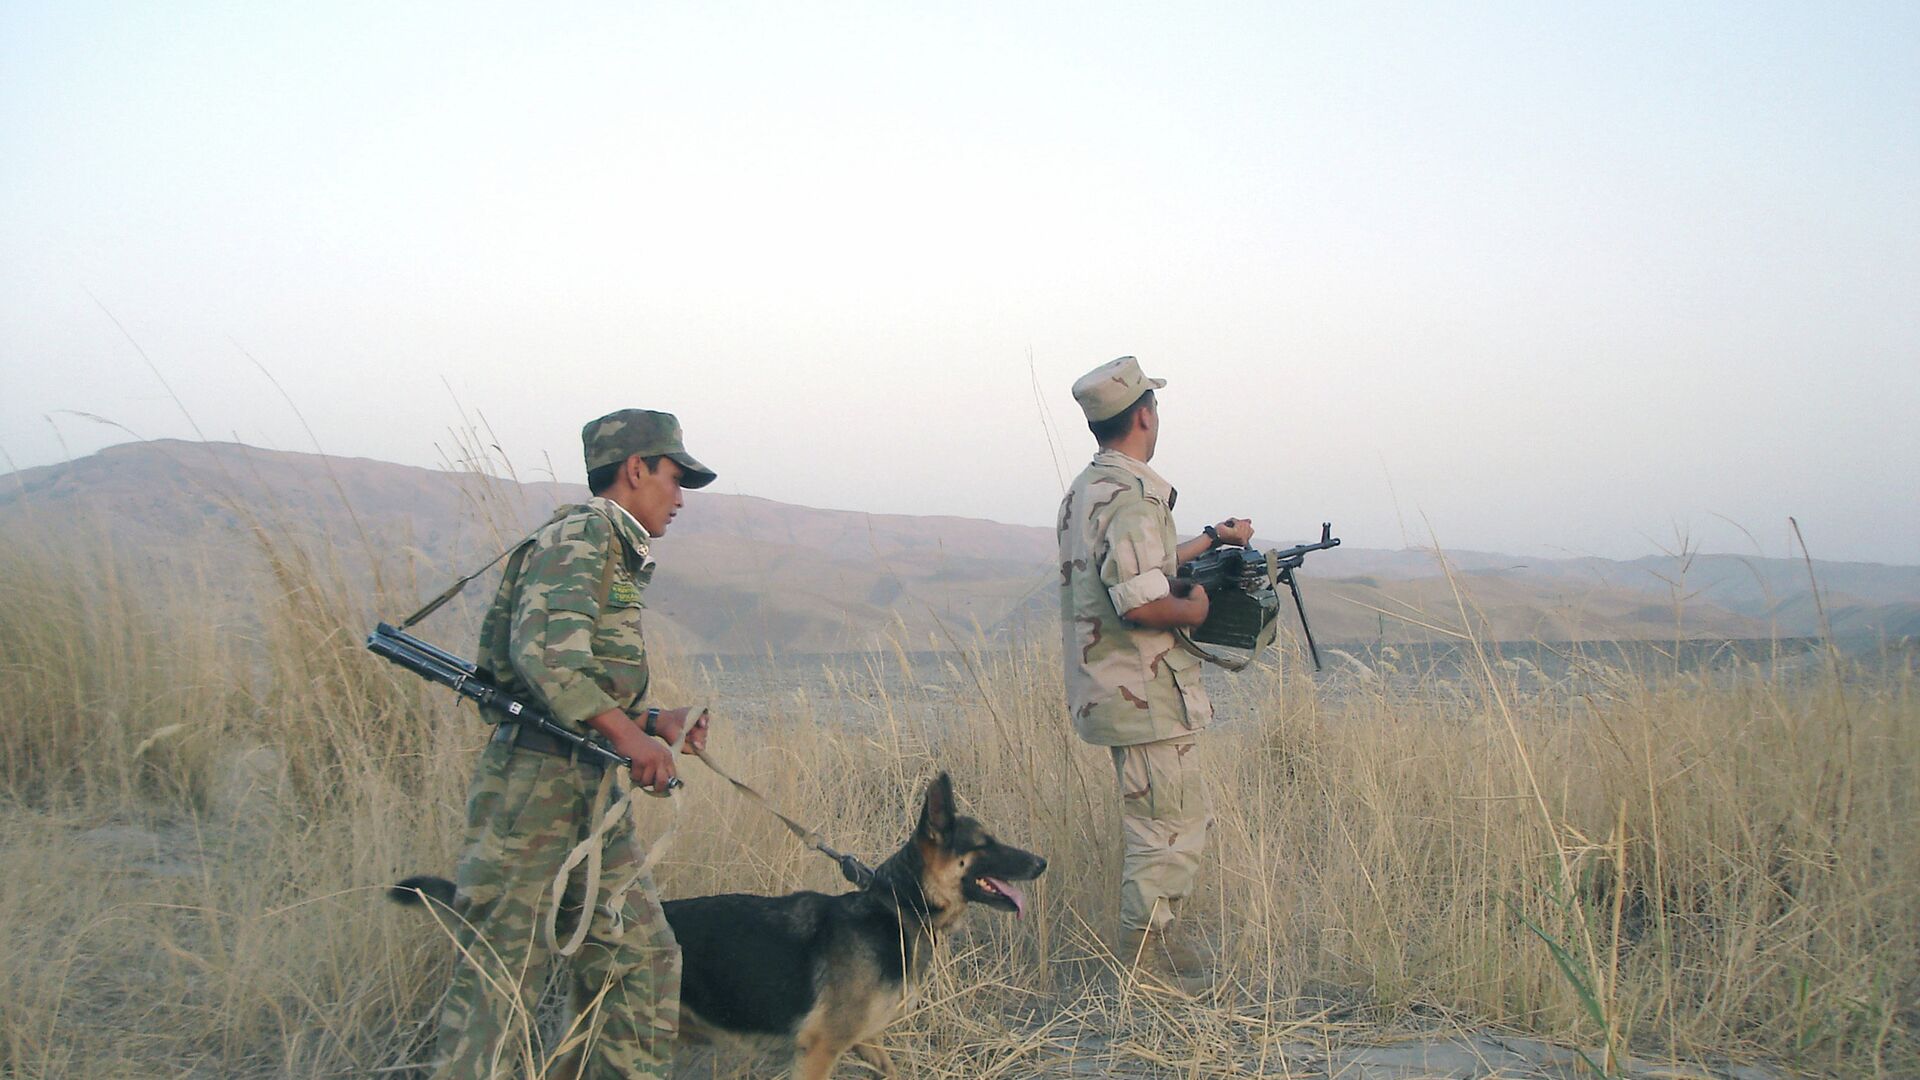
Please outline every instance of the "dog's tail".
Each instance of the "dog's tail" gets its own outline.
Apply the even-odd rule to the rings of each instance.
[[[429,875],[409,876],[389,887],[388,896],[393,901],[406,906],[424,906],[426,900],[431,900],[443,906],[451,907],[455,897],[455,883],[446,879]]]

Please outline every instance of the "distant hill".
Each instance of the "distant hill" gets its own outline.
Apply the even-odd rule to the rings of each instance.
[[[585,498],[583,487],[223,444],[160,441],[119,445],[77,461],[0,476],[0,531],[15,542],[69,544],[98,538],[157,582],[185,583],[211,603],[253,605],[270,585],[264,554],[293,551],[331,569],[381,606],[380,615],[395,616],[494,555],[564,502]],[[690,492],[685,509],[655,549],[661,566],[648,597],[652,634],[695,653],[833,652],[871,648],[890,638],[908,649],[941,649],[976,634],[1051,639],[1058,631],[1052,528],[952,517],[917,517],[807,508],[751,496]],[[1452,552],[1446,558],[1467,598],[1465,621],[1489,639],[1545,641],[1800,636],[1820,632],[1804,563],[1717,555],[1673,558],[1544,560],[1478,552]],[[1462,605],[1433,552],[1345,547],[1313,557],[1301,579],[1319,638],[1328,643],[1425,640],[1462,625]],[[1813,568],[1834,633],[1896,636],[1920,633],[1920,568],[1815,561]],[[434,631],[449,641],[460,639],[492,583],[482,578]]]
[[[514,482],[477,474],[220,444],[162,441],[116,446],[77,461],[0,477],[0,531],[43,544],[98,539],[157,580],[203,582],[215,599],[248,605],[266,588],[264,545],[298,550],[371,595],[379,582],[383,616],[396,617],[523,536],[558,504],[587,498],[583,485]],[[743,496],[689,491],[687,507],[654,549],[662,568],[647,596],[652,633],[692,652],[840,651],[871,648],[888,634],[912,649],[932,648],[997,623],[1045,580],[1054,545],[1050,530],[953,517],[914,517],[812,509]],[[492,579],[471,584],[455,619],[491,594]],[[470,628],[444,629],[436,614],[435,635],[460,640]]]

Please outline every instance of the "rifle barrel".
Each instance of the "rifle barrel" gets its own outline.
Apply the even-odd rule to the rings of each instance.
[[[477,665],[405,632],[383,622],[378,624],[374,632],[374,637],[382,637],[403,643],[415,650],[430,655],[449,666],[471,674],[477,672]]]
[[[578,754],[590,757],[604,766],[631,766],[631,759],[556,722],[542,712],[504,693],[478,672],[476,665],[382,622],[367,639],[366,646],[372,652],[430,681],[450,688],[473,701],[484,710],[490,709],[500,714],[505,721],[525,724],[572,744]]]

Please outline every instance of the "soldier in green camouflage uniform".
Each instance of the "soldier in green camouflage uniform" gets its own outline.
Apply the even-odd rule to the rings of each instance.
[[[591,500],[561,509],[511,556],[481,632],[479,662],[511,692],[540,702],[558,722],[597,734],[633,762],[633,781],[661,793],[674,775],[670,746],[688,723],[687,709],[649,710],[640,721],[630,712],[648,689],[648,670],[641,623],[641,593],[653,573],[648,547],[681,507],[681,489],[704,487],[716,476],[685,452],[679,424],[670,414],[627,409],[592,421],[582,429]],[[468,796],[466,845],[458,864],[455,906],[459,957],[440,1020],[440,1079],[457,1080],[510,1076],[524,1064],[535,1074],[543,1055],[530,1019],[552,957],[540,929],[552,882],[569,851],[589,833],[601,769],[571,760],[552,738],[503,722],[481,756]],[[586,1078],[668,1077],[679,1010],[680,955],[650,880],[643,878],[613,912],[605,902],[592,912],[585,941],[570,963],[571,999],[589,1014]],[[605,838],[602,881],[624,881],[641,859],[627,816]],[[704,748],[704,717],[696,717],[686,749]],[[577,881],[562,911],[578,919]]]
[[[1206,966],[1177,921],[1181,903],[1191,892],[1212,819],[1198,756],[1198,735],[1212,719],[1212,707],[1200,680],[1200,660],[1178,644],[1174,631],[1200,625],[1210,609],[1205,589],[1173,579],[1178,566],[1218,543],[1246,544],[1253,534],[1250,519],[1229,519],[1181,545],[1171,515],[1176,491],[1148,465],[1157,444],[1159,417],[1154,392],[1166,382],[1145,377],[1134,357],[1121,357],[1078,379],[1073,391],[1101,448],[1062,500],[1058,522],[1064,667],[1067,697],[1076,731],[1085,742],[1110,748],[1120,797],[1124,843],[1121,897],[1123,937],[1116,953],[1187,990],[1198,990],[1210,980]]]

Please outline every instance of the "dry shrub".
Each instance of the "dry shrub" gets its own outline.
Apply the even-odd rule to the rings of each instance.
[[[1114,1074],[1233,1075],[1271,1067],[1302,1030],[1332,1040],[1354,1025],[1503,1025],[1579,1044],[1594,1056],[1777,1057],[1812,1070],[1868,1076],[1920,1069],[1912,1004],[1920,965],[1920,854],[1912,778],[1920,772],[1920,735],[1911,664],[1724,667],[1688,675],[1595,667],[1557,684],[1516,668],[1408,671],[1335,659],[1341,673],[1315,681],[1290,658],[1241,675],[1207,748],[1217,819],[1214,858],[1192,912],[1220,955],[1217,998],[1178,1006],[1113,981],[1105,953],[1116,913],[1117,834],[1107,755],[1074,739],[1065,720],[1054,645],[975,642],[928,667],[901,647],[792,671],[792,687],[751,717],[728,711],[727,679],[663,656],[655,697],[715,703],[715,759],[844,849],[878,859],[902,842],[926,779],[949,770],[968,811],[1051,861],[1027,920],[976,914],[945,952],[922,1006],[888,1040],[919,1075],[1029,1074],[1092,1064]],[[385,904],[379,891],[399,874],[452,869],[467,771],[487,730],[468,710],[362,650],[372,612],[403,607],[354,584],[331,553],[275,536],[249,619],[220,620],[164,589],[130,587],[111,552],[0,546],[0,696],[16,708],[5,727],[0,883],[10,995],[0,1018],[0,1071],[21,1077],[365,1075],[420,1060],[449,951],[428,920]],[[835,869],[689,762],[687,793],[649,808],[655,836],[673,830],[658,878],[665,895],[840,887]],[[219,795],[232,753],[258,744],[271,749],[258,798]],[[456,619],[431,637],[462,646],[471,632]],[[188,729],[132,751],[171,723]]]
[[[205,793],[215,738],[239,709],[238,687],[224,674],[237,652],[187,600],[194,583],[150,580],[137,561],[119,557],[108,532],[50,535],[27,526],[0,533],[0,690],[4,690],[8,716],[0,726],[0,791],[43,804],[89,807],[124,804],[143,795],[191,802]]]

